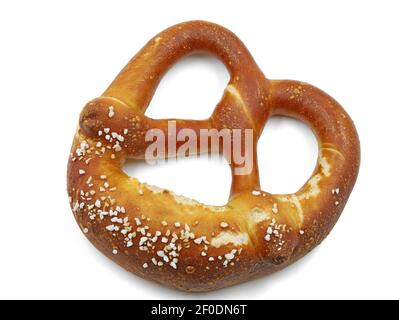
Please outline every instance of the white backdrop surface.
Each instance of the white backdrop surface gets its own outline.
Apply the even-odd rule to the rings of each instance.
[[[395,1],[185,1],[16,1],[0,2],[0,85],[2,150],[0,160],[1,175],[0,298],[26,298],[199,299],[358,298],[399,298],[399,256],[397,228],[399,221],[398,191],[399,41],[399,3]],[[322,245],[296,264],[276,274],[227,289],[205,294],[187,294],[168,289],[129,274],[96,251],[80,232],[69,208],[66,190],[66,168],[69,150],[81,109],[88,100],[100,95],[128,60],[154,35],[170,25],[192,19],[208,20],[229,28],[243,40],[268,78],[301,80],[317,86],[336,98],[347,110],[357,126],[362,148],[362,164],[357,184],[339,222]],[[224,66],[214,58],[194,56],[180,62],[165,76],[147,112],[150,116],[200,119],[208,116],[221,96],[229,77]],[[274,192],[293,192],[302,185],[313,170],[317,153],[316,139],[305,125],[289,119],[274,119],[269,121],[260,142],[260,168],[263,190]],[[231,177],[225,162],[188,160],[155,168],[131,163],[126,166],[127,172],[143,180],[211,204],[222,204],[227,200]]]

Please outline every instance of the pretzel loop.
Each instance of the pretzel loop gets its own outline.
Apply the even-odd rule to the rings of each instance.
[[[231,32],[220,26],[199,21],[183,23],[165,30],[149,41],[136,55],[119,74],[103,95],[116,98],[144,113],[152,97],[161,78],[172,65],[185,56],[198,52],[206,52],[212,54],[222,61],[228,70],[231,77],[228,88],[235,94],[241,95],[243,101],[247,102],[250,108],[258,108],[265,112],[260,103],[264,103],[268,93],[268,86],[266,80],[247,49],[239,39]],[[264,122],[264,118],[259,120],[258,125]]]
[[[149,144],[142,139],[137,139],[137,135],[144,139],[143,130],[160,129],[168,138],[168,120],[157,120],[146,117],[144,113],[162,77],[174,63],[185,56],[198,52],[206,52],[215,56],[223,62],[230,74],[230,79],[222,98],[209,119],[198,121],[191,120],[173,119],[177,126],[176,131],[186,128],[193,129],[198,137],[202,129],[215,129],[219,131],[223,129],[249,129],[253,131],[255,143],[269,115],[269,83],[256,64],[248,50],[236,36],[228,30],[216,25],[202,22],[189,22],[170,28],[162,32],[149,41],[119,74],[99,100],[105,101],[109,104],[120,105],[125,112],[124,117],[129,119],[137,118],[141,126],[137,131],[133,133],[134,139],[127,149],[127,156],[131,158],[144,158]],[[234,174],[242,165],[234,161],[237,157],[233,153],[235,149],[231,148],[231,153],[226,155],[230,159],[233,176],[231,195],[254,188],[259,188],[259,178],[256,154],[251,154],[252,169],[250,173],[239,175]],[[99,114],[108,110],[95,104],[82,114],[81,124],[86,133],[94,134],[103,126],[121,130],[121,122],[125,122],[124,127],[132,127],[129,123],[119,118],[101,124],[97,123],[94,129],[90,127],[90,118],[102,118]],[[247,147],[242,135],[241,150]],[[184,141],[177,141],[176,149],[180,148]],[[250,149],[255,150],[255,145],[251,145]],[[168,154],[174,156],[174,152]]]
[[[209,291],[238,283],[282,269],[303,256],[321,242],[332,229],[343,209],[355,183],[360,163],[360,147],[356,130],[349,116],[337,102],[325,93],[311,85],[295,81],[270,81],[266,79],[241,41],[233,34],[222,27],[206,22],[194,21],[180,24],[165,30],[151,40],[125,67],[102,96],[88,103],[81,114],[79,127],[74,139],[68,166],[68,193],[75,218],[88,239],[103,253],[129,271],[144,277],[185,291]],[[202,129],[231,130],[240,129],[239,147],[246,148],[245,129],[253,133],[253,139],[250,143],[253,166],[251,171],[241,175],[235,173],[240,167],[239,160],[230,162],[233,175],[230,199],[225,206],[209,206],[139,181],[126,175],[121,168],[127,158],[144,159],[152,142],[146,140],[146,134],[158,131],[168,137],[168,119],[154,120],[143,115],[163,74],[180,58],[197,51],[205,51],[214,55],[226,65],[231,77],[221,99],[207,120],[175,120],[177,131],[188,127],[198,136]],[[256,144],[268,117],[275,115],[294,117],[305,122],[313,129],[319,144],[319,155],[316,167],[311,177],[297,193],[274,195],[260,190]],[[233,159],[237,150],[232,148],[226,155]],[[177,141],[176,150],[185,142]],[[212,145],[208,145],[208,152],[214,151]]]

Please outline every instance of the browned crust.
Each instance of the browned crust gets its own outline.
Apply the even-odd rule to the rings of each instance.
[[[77,222],[89,240],[104,254],[127,270],[145,278],[185,291],[209,291],[239,283],[258,276],[269,274],[285,267],[309,252],[327,236],[340,216],[356,180],[360,159],[359,140],[353,123],[348,115],[336,101],[320,90],[310,85],[294,81],[268,81],[257,66],[247,49],[234,34],[220,26],[203,21],[193,21],[171,27],[150,40],[142,50],[131,60],[101,97],[89,102],[82,112],[79,127],[73,142],[68,168],[68,192],[72,209]],[[156,120],[146,117],[144,113],[162,76],[178,59],[195,51],[206,51],[218,57],[228,68],[231,78],[222,98],[210,118],[202,121],[176,120],[177,128],[191,128],[198,132],[202,128],[230,128],[253,129],[257,140],[269,116],[280,115],[294,117],[308,123],[316,134],[319,144],[319,161],[312,176],[297,193],[286,195],[273,195],[259,190],[259,178],[256,162],[253,172],[246,176],[233,176],[231,198],[224,207],[211,207],[177,196],[166,190],[158,190],[124,174],[121,168],[126,158],[143,158],[147,145],[143,137],[149,129],[167,130],[167,120]]]

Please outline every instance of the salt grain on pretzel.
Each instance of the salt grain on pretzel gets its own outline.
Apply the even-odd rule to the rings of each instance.
[[[68,166],[68,194],[74,215],[85,236],[103,253],[130,272],[175,288],[188,291],[209,291],[235,284],[282,269],[302,257],[322,241],[331,230],[339,217],[354,185],[359,168],[360,150],[356,130],[349,116],[335,100],[320,90],[304,82],[267,80],[244,45],[234,34],[222,27],[208,22],[194,21],[180,24],[165,30],[148,42],[121,72],[102,96],[88,103],[81,113],[79,127],[74,139]],[[176,120],[177,128],[190,128],[197,132],[203,129],[251,129],[254,133],[253,145],[255,157],[252,171],[244,175],[233,175],[230,201],[224,206],[210,206],[140,182],[124,174],[122,167],[126,159],[143,159],[150,142],[144,139],[150,129],[159,129],[167,135],[168,121],[148,118],[144,114],[161,78],[170,67],[183,57],[196,51],[205,51],[218,57],[230,72],[230,79],[222,98],[209,118],[203,121]],[[261,191],[256,160],[256,143],[269,117],[276,115],[294,117],[310,125],[315,133],[319,144],[318,162],[312,176],[295,194],[274,195]],[[232,161],[232,172],[242,164]],[[185,142],[177,141],[177,148]]]

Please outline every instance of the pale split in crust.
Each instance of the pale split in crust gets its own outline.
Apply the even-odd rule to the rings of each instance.
[[[303,82],[267,80],[244,45],[233,33],[218,25],[201,21],[193,21],[176,25],[162,32],[148,42],[121,72],[102,96],[88,103],[81,113],[79,126],[72,145],[67,174],[69,199],[75,218],[85,235],[100,251],[127,270],[142,277],[185,291],[210,291],[235,284],[282,269],[308,253],[328,235],[339,217],[353,188],[359,168],[360,150],[357,133],[349,116],[335,100],[317,88]],[[228,86],[210,118],[202,121],[176,120],[177,128],[207,129],[211,128],[220,129],[227,128],[254,129],[256,142],[268,118],[274,115],[290,116],[306,122],[314,131],[319,143],[318,162],[313,174],[300,190],[294,194],[274,195],[260,190],[256,154],[254,168],[250,175],[242,176],[233,175],[230,199],[225,206],[208,206],[166,190],[148,185],[126,175],[121,168],[127,158],[142,159],[149,143],[144,140],[145,133],[152,127],[167,131],[167,120],[156,120],[146,117],[144,113],[162,76],[179,59],[196,51],[204,51],[216,56],[225,64],[231,76]]]

